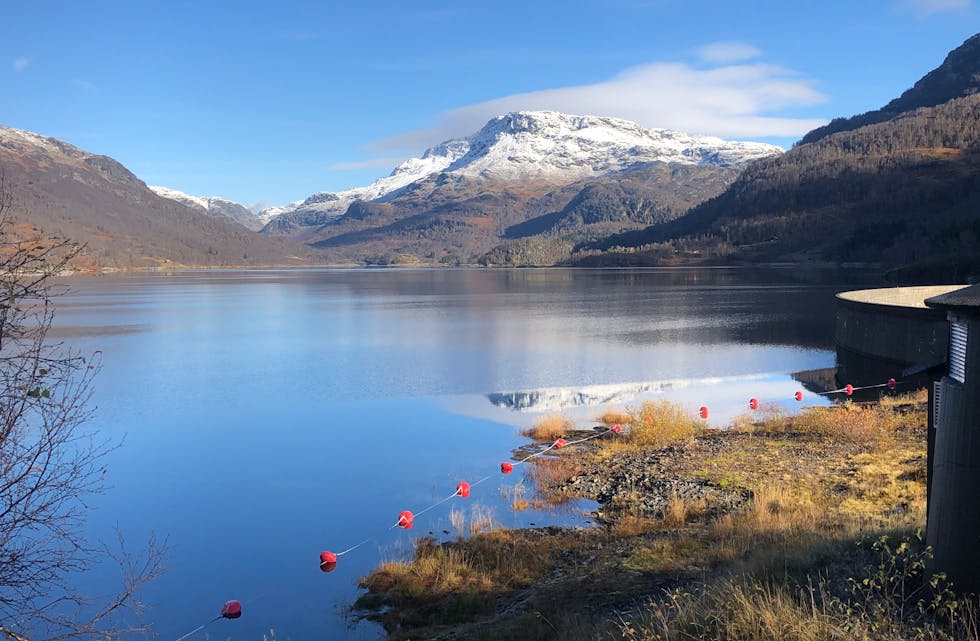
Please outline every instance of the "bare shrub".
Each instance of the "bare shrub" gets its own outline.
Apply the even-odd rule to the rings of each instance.
[[[565,436],[573,427],[573,422],[558,414],[554,414],[546,417],[537,422],[534,426],[523,431],[522,434],[537,441],[553,441],[560,437]]]

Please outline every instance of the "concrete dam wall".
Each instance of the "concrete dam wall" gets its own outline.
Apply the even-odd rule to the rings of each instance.
[[[945,312],[925,307],[925,299],[964,287],[963,285],[943,285],[873,289],[844,292],[837,295],[837,315],[835,339],[840,367],[844,370],[840,375],[857,384],[876,384],[910,366],[941,361],[946,357],[949,329]]]

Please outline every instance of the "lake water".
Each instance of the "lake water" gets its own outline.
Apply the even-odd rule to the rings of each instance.
[[[498,464],[527,442],[517,433],[544,415],[561,410],[586,428],[603,411],[658,397],[710,408],[710,424],[721,425],[745,409],[750,396],[794,408],[795,372],[833,367],[834,292],[869,284],[844,273],[784,269],[695,269],[625,270],[389,270],[229,271],[71,279],[72,292],[59,300],[54,335],[85,352],[101,351],[102,369],[95,382],[96,428],[125,443],[107,458],[107,491],[92,504],[91,534],[110,540],[117,522],[132,548],[153,533],[170,538],[169,572],[144,594],[154,606],[148,617],[163,640],[175,639],[215,616],[224,601],[237,598],[245,603],[242,619],[216,621],[191,638],[259,639],[273,629],[277,639],[378,638],[381,630],[367,623],[348,630],[343,611],[359,594],[355,581],[380,562],[406,555],[415,536],[451,530],[450,510],[458,509],[470,520],[474,504],[492,511],[495,524],[588,524],[586,502],[560,514],[516,512],[508,498],[514,486],[526,484],[520,473],[500,476]],[[417,511],[451,495],[458,481],[488,477],[467,499],[455,498],[419,516],[412,531],[390,528],[402,509]],[[334,573],[319,572],[319,551],[339,551],[369,537],[373,540],[342,557]],[[99,569],[84,577],[92,587],[109,590],[111,574]],[[808,393],[805,403],[824,403],[821,397]]]

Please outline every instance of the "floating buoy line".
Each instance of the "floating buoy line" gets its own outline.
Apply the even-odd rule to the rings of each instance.
[[[416,512],[407,509],[400,512],[395,523],[385,530],[369,537],[339,552],[324,550],[319,554],[319,567],[322,572],[329,573],[336,569],[339,558],[376,539],[384,533],[397,528],[411,530],[417,517],[456,498],[469,498],[473,487],[477,486],[492,478],[489,474],[473,482],[460,481],[453,493]],[[549,445],[516,461],[505,461],[500,464],[501,475],[508,475],[518,466],[554,450],[583,443],[604,436],[621,434],[623,429],[622,425],[616,424],[585,437],[573,440],[559,438]],[[222,605],[217,616],[178,638],[175,641],[182,641],[220,619],[239,619],[243,613],[242,603],[237,600],[229,600]],[[891,377],[887,382],[873,385],[855,386],[849,383],[842,388],[821,392],[812,392],[817,396],[830,396],[841,393],[850,398],[855,391],[883,388],[893,391],[897,390],[898,381]],[[701,419],[708,420],[710,410],[706,404],[699,408],[698,414]],[[748,407],[754,411],[760,408],[759,398],[753,397],[748,400]],[[792,397],[798,402],[805,400],[803,390],[797,390]]]

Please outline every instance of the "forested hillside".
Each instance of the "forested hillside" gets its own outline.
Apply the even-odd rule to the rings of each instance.
[[[960,281],[980,274],[980,94],[921,109],[886,122],[828,136],[812,144],[799,145],[782,157],[755,162],[723,194],[694,208],[683,217],[630,234],[614,236],[590,248],[639,247],[657,257],[684,251],[736,260],[814,260],[840,262],[880,262],[896,279],[933,282]]]
[[[941,66],[927,74],[901,95],[880,109],[868,112],[848,118],[836,118],[825,126],[815,129],[804,136],[800,144],[812,143],[834,133],[853,130],[864,126],[889,120],[903,113],[924,107],[936,106],[957,98],[968,96],[980,92],[980,74],[978,68],[980,57],[980,33],[969,39],[949,54]]]

